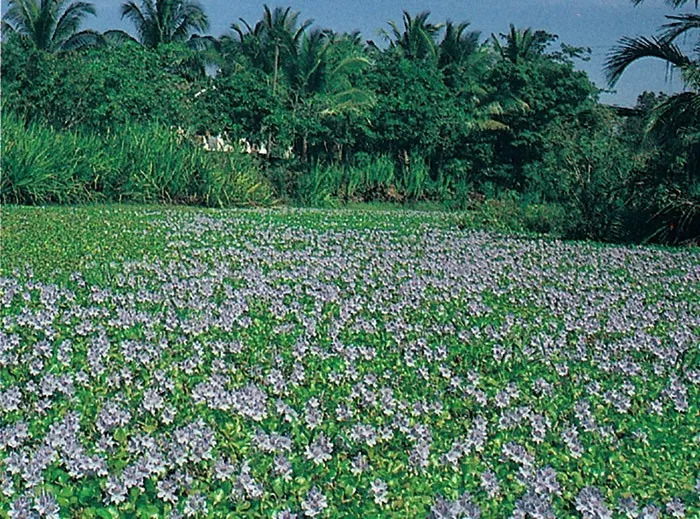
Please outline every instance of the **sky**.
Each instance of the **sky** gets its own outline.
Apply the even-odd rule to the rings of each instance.
[[[313,19],[317,26],[331,28],[340,32],[359,30],[366,39],[382,40],[378,33],[391,20],[400,21],[404,10],[414,13],[429,9],[434,24],[450,19],[456,22],[469,21],[472,29],[481,30],[483,40],[491,35],[507,32],[510,23],[523,28],[541,29],[559,35],[560,41],[571,45],[590,47],[593,53],[589,62],[577,62],[577,67],[587,71],[591,79],[601,88],[606,87],[603,69],[606,55],[622,36],[653,35],[665,21],[664,15],[673,13],[672,9],[661,0],[648,0],[635,8],[629,0],[349,0],[342,1],[318,0],[289,0],[285,2],[270,0],[269,6],[282,5],[300,11],[302,19]],[[631,66],[616,86],[615,92],[602,94],[601,100],[606,103],[628,106],[633,105],[638,95],[646,90],[672,92],[683,89],[677,76],[667,81],[666,66],[659,60],[647,59]],[[262,2],[245,0],[200,0],[210,18],[210,35],[219,36],[229,31],[231,24],[243,18],[251,22],[258,20],[262,12]],[[127,21],[120,18],[120,0],[92,0],[97,8],[97,17],[89,20],[86,26],[100,30],[112,28],[132,29]],[[694,43],[680,41],[679,45],[685,51],[690,51]],[[2,0],[2,6],[7,7],[7,0]]]

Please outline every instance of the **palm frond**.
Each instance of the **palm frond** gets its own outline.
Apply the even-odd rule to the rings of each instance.
[[[94,5],[87,1],[76,1],[66,5],[69,0],[9,0],[7,10],[3,18],[3,29],[19,34],[32,41],[37,48],[50,52],[54,52],[86,42],[87,45],[92,43],[91,37],[88,32],[78,33],[79,29],[85,17],[96,13]]]
[[[54,30],[51,39],[64,47],[64,42],[68,42],[71,38],[77,32],[85,17],[89,15],[96,16],[96,10],[94,5],[88,2],[80,1],[71,4],[66,8],[56,22]],[[74,42],[80,41],[84,38],[75,38]]]
[[[640,59],[653,57],[667,61],[671,65],[681,69],[688,66],[691,62],[689,58],[683,54],[677,46],[668,40],[652,37],[641,37],[631,38],[627,37],[620,40],[618,46],[610,52],[605,65],[606,75],[610,86],[615,85],[628,67]]]
[[[61,50],[67,51],[80,49],[88,47],[97,47],[104,44],[104,40],[99,32],[92,30],[82,30],[71,35],[66,41],[61,44]]]
[[[127,43],[139,43],[137,39],[123,30],[108,30],[103,33],[102,36],[106,44],[121,45]]]
[[[5,33],[9,33],[14,34],[21,35],[20,31],[16,28],[8,21],[4,19],[0,21],[0,32]]]
[[[122,5],[122,17],[130,20],[135,26],[139,42],[148,47],[155,47],[162,43],[181,42],[186,42],[194,32],[206,32],[209,27],[209,20],[201,4],[196,0],[140,0],[140,6],[135,0],[129,0]]]
[[[138,39],[143,43],[147,40],[147,36],[149,24],[145,14],[137,4],[133,1],[128,1],[123,4],[121,10],[121,17],[126,18],[132,22],[138,35]]]
[[[655,136],[663,141],[677,137],[687,130],[700,127],[700,93],[696,92],[683,92],[678,94],[674,95],[663,101],[653,109],[647,125],[647,133]]]
[[[189,1],[185,3],[179,4],[177,12],[172,15],[173,20],[170,29],[173,41],[184,41],[193,31],[204,32],[208,30],[209,26],[209,21],[201,6],[198,2]]]
[[[354,73],[362,70],[371,64],[370,60],[362,56],[349,56],[340,61],[332,71],[331,75],[345,74],[345,75]]]
[[[193,34],[187,42],[187,46],[192,49],[196,50],[201,51],[209,49],[220,50],[220,44],[218,40],[214,37],[210,36],[202,36],[197,34]]]
[[[681,7],[688,3],[692,1],[697,8],[700,3],[700,0],[665,0],[665,2],[675,8]],[[632,0],[633,5],[638,5],[644,2],[644,0]]]
[[[332,105],[324,109],[320,115],[332,116],[348,112],[358,112],[367,107],[371,107],[376,101],[372,93],[366,90],[355,88],[350,88],[333,94],[332,99]]]
[[[662,26],[662,38],[669,41],[673,41],[688,31],[700,29],[700,15],[698,14],[686,13],[688,14],[674,15],[669,15],[666,18],[672,21]]]
[[[39,7],[35,0],[11,0],[3,19],[12,24],[17,32],[26,35],[30,35],[34,33],[35,20],[37,19]]]

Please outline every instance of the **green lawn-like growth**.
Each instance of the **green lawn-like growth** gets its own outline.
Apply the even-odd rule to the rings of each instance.
[[[696,249],[631,248],[559,241],[473,230],[474,216],[436,211],[272,209],[230,210],[153,206],[105,205],[74,207],[2,207],[0,288],[0,516],[40,511],[52,517],[111,518],[123,517],[324,518],[523,517],[528,510],[536,517],[629,517],[626,511],[672,517],[697,517],[699,512],[700,257]]]

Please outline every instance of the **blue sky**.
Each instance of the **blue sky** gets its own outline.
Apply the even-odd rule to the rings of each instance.
[[[360,30],[367,39],[379,39],[377,32],[390,20],[400,21],[403,9],[414,13],[424,10],[432,11],[432,21],[470,21],[473,28],[481,31],[484,37],[507,31],[510,22],[518,26],[545,30],[559,35],[561,41],[574,45],[590,46],[593,52],[591,61],[576,65],[587,71],[597,85],[604,87],[603,64],[607,53],[621,36],[652,35],[664,21],[664,15],[673,11],[661,0],[649,0],[635,8],[629,0],[405,0],[349,0],[341,2],[325,0],[290,0],[286,2],[269,1],[269,5],[291,6],[302,13],[302,17],[314,19],[317,25],[341,31]],[[671,92],[682,88],[678,80],[667,82],[664,63],[651,59],[639,63],[630,68],[616,87],[617,93],[602,95],[603,102],[624,105],[634,104],[637,95],[646,90]],[[231,24],[242,17],[250,21],[258,20],[262,11],[262,2],[243,0],[200,0],[210,17],[212,34],[218,36],[228,31]],[[89,26],[102,30],[117,27],[130,30],[128,23],[120,20],[120,0],[91,0],[97,5],[98,17],[89,22]],[[684,51],[692,49],[692,42],[679,42]]]

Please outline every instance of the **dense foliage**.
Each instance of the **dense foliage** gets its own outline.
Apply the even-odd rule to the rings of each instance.
[[[3,208],[0,284],[0,515],[11,517],[162,518],[451,518],[695,518],[700,514],[698,460],[700,282],[696,251],[612,247],[515,238],[454,228],[455,214],[433,213],[294,210],[215,211],[110,206],[106,208]]]
[[[666,59],[680,70],[688,91],[666,99],[645,93],[635,109],[620,111],[599,104],[597,87],[574,64],[587,56],[587,50],[557,43],[557,37],[542,31],[510,27],[505,33],[485,39],[467,23],[434,23],[427,12],[406,16],[385,31],[386,45],[363,41],[359,34],[340,34],[317,28],[289,8],[264,8],[260,21],[233,23],[229,34],[216,39],[204,34],[209,22],[201,5],[191,0],[148,0],[124,3],[123,14],[134,26],[134,36],[120,31],[82,34],[79,23],[92,11],[89,5],[15,0],[8,14],[2,66],[3,116],[12,112],[29,125],[48,125],[55,130],[104,135],[134,124],[156,125],[191,135],[222,135],[227,144],[264,152],[255,164],[275,189],[277,200],[316,205],[377,201],[403,202],[434,201],[452,209],[476,208],[485,200],[519,207],[518,214],[546,214],[548,218],[531,222],[530,230],[546,230],[566,237],[677,242],[700,236],[700,106],[697,57],[682,55],[673,41],[698,29],[698,17],[693,13],[673,15],[657,38],[625,38],[612,53],[607,68],[613,84],[635,60],[648,56]],[[1,194],[3,200],[20,200],[6,181]],[[69,25],[58,31],[62,10],[73,14]],[[38,25],[28,13],[46,22]]]
[[[109,134],[97,135],[83,132],[59,131],[36,124],[26,124],[8,113],[3,118],[2,177],[0,181],[4,201],[17,204],[80,203],[100,201],[182,203],[192,203],[216,206],[249,205],[267,205],[275,199],[269,182],[261,175],[254,158],[240,153],[207,153],[181,135],[155,124],[135,124],[116,127]]]

